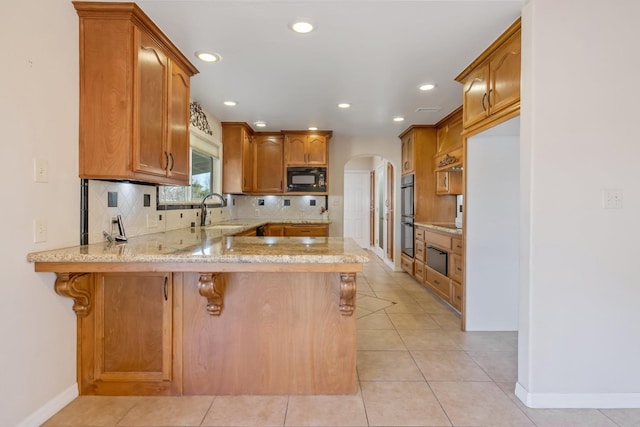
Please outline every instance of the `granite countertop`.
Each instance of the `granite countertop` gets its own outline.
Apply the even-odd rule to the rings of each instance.
[[[350,238],[326,237],[234,237],[233,234],[271,222],[287,223],[285,220],[233,220],[202,227],[187,228],[129,238],[127,242],[104,242],[27,254],[28,262],[45,263],[171,263],[283,263],[287,264],[306,263],[365,263],[369,261],[367,253]],[[292,220],[288,223],[328,223],[327,221],[311,220],[306,221]]]
[[[413,226],[418,226],[436,231],[442,232],[458,236],[462,236],[463,232],[462,228],[457,228],[454,224],[444,223],[427,223],[415,222]]]

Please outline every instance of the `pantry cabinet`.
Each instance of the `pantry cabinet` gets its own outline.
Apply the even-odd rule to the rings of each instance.
[[[487,128],[519,114],[520,102],[521,41],[520,18],[510,27],[471,64],[455,79],[463,84],[463,125],[466,133]]]
[[[304,132],[306,131],[297,131],[293,132],[284,132],[284,159],[285,167],[290,166],[328,166],[328,142],[331,136],[332,132],[324,131],[320,132],[316,131]]]
[[[87,316],[79,317],[80,329],[83,333],[79,355],[80,376],[79,380],[80,394],[118,395],[135,394],[176,394],[181,388],[180,353],[175,349],[180,348],[180,334],[173,323],[180,317],[176,311],[180,306],[181,293],[175,289],[181,287],[180,276],[175,283],[172,273],[97,273],[89,275],[93,298],[93,307]],[[133,324],[130,319],[138,319]]]
[[[124,179],[151,183],[189,185],[189,113],[190,79],[198,71],[136,4],[127,3],[73,2],[80,19],[80,92],[79,177],[91,179]]]

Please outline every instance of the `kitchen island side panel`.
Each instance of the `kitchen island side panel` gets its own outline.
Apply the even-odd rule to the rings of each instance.
[[[274,273],[225,273],[226,285],[223,308],[220,316],[211,316],[206,309],[207,300],[198,293],[198,273],[184,273],[183,350],[183,394],[188,395],[280,394],[352,394],[356,392],[356,316],[340,314],[340,273]]]

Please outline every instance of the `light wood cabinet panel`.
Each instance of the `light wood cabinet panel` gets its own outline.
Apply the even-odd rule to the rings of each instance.
[[[414,275],[415,279],[422,283],[425,281],[425,266],[424,262],[414,259]]]
[[[459,237],[452,237],[451,241],[452,247],[452,251],[454,254],[463,255],[463,239]]]
[[[292,224],[291,225],[287,224],[288,225],[284,225],[284,236],[300,236],[323,237],[328,237],[328,225],[324,224],[302,224],[298,225]]]
[[[414,154],[414,137],[413,132],[411,132],[401,137],[401,144],[402,168],[401,172],[404,176],[404,174],[409,174],[414,172],[413,160]]]
[[[179,331],[174,332],[174,303],[180,300],[180,294],[174,301],[175,287],[171,273],[104,273],[92,275],[94,290],[94,307],[88,316],[79,319],[83,336],[79,357],[79,384],[81,394],[174,394],[181,389],[180,355],[174,349],[181,336]]]
[[[448,275],[454,280],[458,282],[462,282],[463,272],[463,265],[462,256],[457,254],[450,254],[449,259],[449,267],[448,265],[449,270]]]
[[[447,277],[428,267],[425,267],[426,271],[426,282],[434,292],[446,301],[450,303],[450,279]]]
[[[267,224],[265,227],[265,236],[284,236],[284,225],[282,224]]]
[[[462,171],[435,171],[436,187],[436,194],[440,195],[447,194],[462,194]]]
[[[462,285],[452,280],[451,283],[451,305],[460,312],[462,310],[463,294]]]
[[[189,79],[198,71],[135,3],[73,2],[80,19],[80,94],[79,177],[94,179],[123,179],[154,183],[189,185],[189,157],[188,148]]]
[[[253,188],[253,193],[281,193],[283,190],[283,160],[284,148],[283,137],[280,135],[256,135],[254,138],[254,165]]]
[[[246,123],[232,122],[222,122],[222,129],[223,159],[223,176],[222,189],[223,193],[236,194],[251,192],[253,177],[253,148],[252,139],[253,131]]]
[[[445,117],[442,121],[437,124],[437,136],[436,155],[447,152],[458,147],[462,147],[462,132],[463,128],[462,121],[462,106],[452,112],[449,116]]]
[[[320,133],[307,133],[295,131],[290,133],[285,131],[284,136],[284,159],[285,167],[292,166],[328,166],[328,143],[332,133],[328,131]]]
[[[169,120],[169,125],[167,148],[170,163],[168,166],[168,173],[169,177],[185,182],[190,183],[190,137],[189,133],[190,119],[190,79],[187,73],[174,62],[170,62],[169,99],[169,110],[168,114]]]
[[[490,114],[494,114],[519,101],[520,97],[521,53],[521,33],[518,31],[496,50],[491,58],[489,67],[491,72],[490,77],[490,92],[488,97]]]
[[[429,231],[425,231],[425,239],[428,245],[433,245],[443,249],[448,250],[447,251],[451,249],[451,242],[452,236],[442,234],[435,232]]]
[[[406,256],[407,255],[401,255],[401,269],[406,272],[412,276],[414,276],[414,259]]]
[[[463,84],[463,126],[466,133],[479,131],[519,114],[520,98],[521,52],[521,43],[520,18],[490,46],[455,79]]]

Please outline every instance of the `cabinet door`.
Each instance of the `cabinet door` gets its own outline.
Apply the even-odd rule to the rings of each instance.
[[[285,164],[294,166],[295,165],[306,165],[306,147],[305,149],[307,138],[305,135],[285,135]]]
[[[519,101],[520,97],[521,52],[521,33],[518,31],[498,49],[493,55],[490,63],[491,79],[489,99],[490,103],[490,109],[491,115],[510,106]]]
[[[253,191],[260,193],[281,193],[283,185],[283,153],[284,145],[282,136],[267,136],[262,135],[254,137],[254,174]]]
[[[253,183],[253,166],[254,162],[253,143],[252,137],[242,128],[242,192],[251,192]]]
[[[92,318],[83,319],[82,332],[83,339],[94,334],[90,350],[84,342],[81,353],[82,389],[81,394],[155,394],[167,392],[173,387],[180,387],[173,380],[180,372],[173,372],[173,283],[171,273],[105,273],[95,275],[95,306]]]
[[[463,123],[465,128],[480,121],[488,116],[488,105],[487,101],[489,78],[489,65],[486,64],[479,67],[469,74],[463,85]]]
[[[408,134],[410,135],[405,135],[402,139],[402,173],[405,174],[413,172],[413,134]]]
[[[462,256],[457,254],[450,254],[449,273],[449,277],[458,282],[462,282],[463,268]]]
[[[168,59],[159,46],[149,35],[136,29],[135,34],[138,41],[137,48],[137,69],[135,82],[134,109],[133,167],[135,171],[154,175],[165,176],[169,158],[168,154],[165,150],[166,144],[166,129],[167,105]]]
[[[189,185],[190,171],[190,163],[189,159],[190,153],[189,128],[190,116],[190,80],[188,75],[174,62],[170,62],[169,100],[168,125],[168,137],[167,150],[169,158],[169,163],[167,173],[169,177],[185,185]]]
[[[436,171],[436,194],[462,194],[462,175],[461,171]]]
[[[268,224],[265,229],[265,235],[268,236],[284,236],[284,226],[281,224]]]
[[[327,142],[326,138],[322,136],[311,135],[307,137],[307,148],[306,150],[307,164],[316,166],[319,165],[327,165]]]

